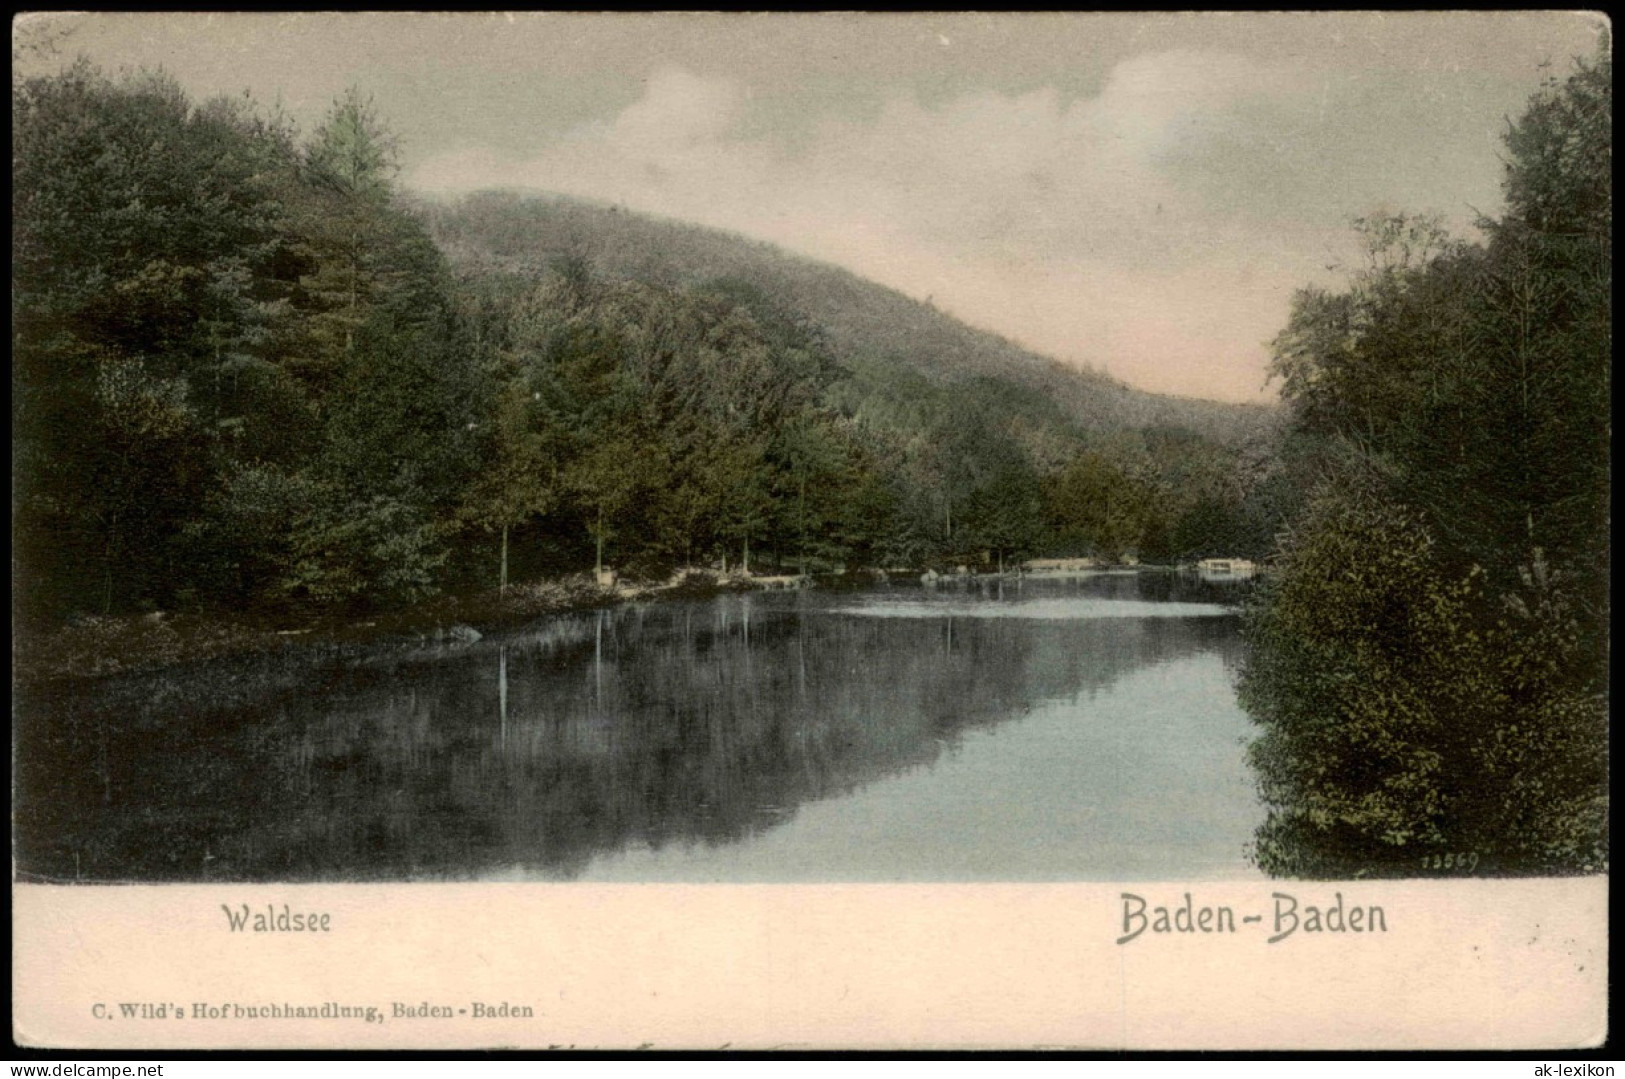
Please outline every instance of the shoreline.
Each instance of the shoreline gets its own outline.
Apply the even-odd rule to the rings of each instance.
[[[512,585],[503,596],[494,591],[434,597],[406,608],[351,616],[317,612],[279,618],[247,612],[210,612],[86,617],[40,634],[15,629],[13,639],[14,688],[54,682],[76,682],[144,673],[218,659],[276,655],[287,651],[387,646],[418,647],[424,643],[474,641],[489,633],[514,628],[550,615],[612,607],[642,600],[701,598],[725,593],[784,587],[782,578],[754,577],[689,567],[663,582],[623,582],[600,586],[590,572]]]
[[[355,615],[320,612],[279,616],[249,612],[192,612],[86,617],[40,633],[13,627],[13,688],[142,674],[206,661],[328,649],[334,652],[394,645],[408,649],[430,644],[471,644],[491,633],[514,629],[548,616],[613,607],[630,602],[707,598],[727,593],[896,582],[947,587],[1000,578],[998,573],[942,574],[929,579],[919,570],[888,569],[807,575],[749,575],[688,566],[663,581],[625,581],[603,586],[588,572],[510,585],[505,596],[495,590],[437,596],[406,608]],[[1007,571],[1002,577],[1052,581],[1115,574],[1177,571],[1176,567],[1153,565],[1115,565],[1063,571]]]

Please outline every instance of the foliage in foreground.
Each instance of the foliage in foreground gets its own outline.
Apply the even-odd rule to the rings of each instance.
[[[1276,346],[1276,371],[1324,480],[1281,544],[1277,568],[1249,612],[1242,700],[1264,731],[1250,751],[1270,817],[1257,836],[1255,858],[1270,873],[1293,876],[1413,875],[1466,862],[1481,872],[1562,874],[1607,870],[1607,602],[1611,191],[1611,60],[1606,45],[1599,59],[1544,87],[1508,138],[1507,214],[1484,224],[1486,245],[1454,244],[1426,219],[1387,217],[1361,222],[1371,242],[1371,264],[1342,294],[1305,290]]]
[[[1473,854],[1481,870],[1513,872],[1591,871],[1606,867],[1606,700],[1587,673],[1588,652],[1565,585],[1541,560],[1527,568],[1519,587],[1492,599],[1482,570],[1452,573],[1419,516],[1370,489],[1323,493],[1285,542],[1275,575],[1264,584],[1246,625],[1251,657],[1242,686],[1242,701],[1266,732],[1249,749],[1271,817],[1257,838],[1257,858],[1270,872],[1295,876],[1354,876],[1420,872],[1439,856]]]

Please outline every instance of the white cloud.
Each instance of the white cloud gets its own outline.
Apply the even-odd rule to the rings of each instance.
[[[681,153],[687,149],[727,137],[741,114],[747,96],[742,85],[728,80],[700,78],[680,69],[663,68],[650,77],[646,94],[616,118],[605,141],[631,154]]]

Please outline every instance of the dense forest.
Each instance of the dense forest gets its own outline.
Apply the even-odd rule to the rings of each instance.
[[[603,565],[654,579],[686,564],[810,573],[852,567],[998,566],[1041,553],[1166,561],[1218,553],[1263,555],[1299,489],[1272,450],[1272,411],[1142,395],[1095,373],[1068,371],[889,291],[729,236],[551,200],[499,195],[431,205],[397,189],[395,139],[368,99],[351,90],[309,134],[245,96],[195,103],[161,72],[107,76],[82,59],[57,75],[14,82],[13,310],[14,578],[20,615],[43,620],[161,610],[260,612],[375,609]]]
[[[1505,212],[1480,224],[1483,242],[1453,241],[1428,217],[1382,216],[1361,222],[1370,260],[1340,291],[1303,289],[1273,350],[1309,492],[1248,621],[1249,655],[1241,696],[1266,733],[1251,749],[1271,815],[1258,837],[1257,860],[1273,874],[1336,877],[1444,872],[1571,873],[1607,870],[1607,686],[1611,304],[1611,55],[1606,44],[1598,57],[1544,86],[1506,135]]]

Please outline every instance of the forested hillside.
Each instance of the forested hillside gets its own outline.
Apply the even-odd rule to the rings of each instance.
[[[1266,732],[1252,750],[1272,817],[1259,835],[1258,860],[1272,872],[1296,876],[1589,872],[1607,869],[1607,701],[1611,303],[1611,53],[1542,88],[1506,137],[1505,214],[1482,223],[1484,243],[1453,241],[1428,219],[1394,215],[1363,221],[1370,261],[1341,291],[1303,290],[1274,349],[1306,477],[1318,477],[1251,619],[1243,699]]]
[[[887,376],[914,374],[934,384],[961,384],[985,378],[1008,384],[1005,393],[1023,389],[1022,404],[1047,400],[1082,429],[1096,431],[1178,426],[1210,440],[1236,445],[1257,437],[1277,412],[1273,408],[1153,394],[1131,388],[1102,373],[1086,371],[1034,354],[995,334],[971,328],[931,306],[834,266],[791,255],[770,244],[724,232],[555,195],[505,192],[485,192],[454,201],[422,200],[415,210],[456,267],[536,272],[571,257],[584,259],[603,275],[680,288],[739,281],[784,308],[797,311],[824,329],[830,349],[844,364],[873,365]]]
[[[377,608],[604,564],[651,577],[689,563],[803,572],[867,566],[997,565],[1038,553],[1169,559],[1212,553],[1262,554],[1297,496],[1269,441],[1269,410],[1158,398],[1045,362],[874,285],[728,237],[560,202],[488,197],[441,209],[402,197],[389,125],[358,92],[346,93],[308,134],[244,96],[196,103],[163,74],[107,76],[83,60],[58,75],[14,82],[13,308],[14,572],[20,614],[45,620],[161,609],[238,612]]]

